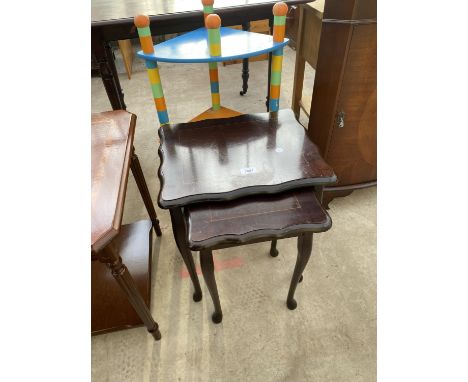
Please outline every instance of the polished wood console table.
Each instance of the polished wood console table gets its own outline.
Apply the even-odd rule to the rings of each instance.
[[[156,230],[157,236],[161,235],[159,224],[133,145],[136,116],[125,111],[115,111],[92,115],[91,217],[92,300],[92,335],[144,324],[157,341],[161,338],[157,323],[153,319],[149,310],[150,303],[152,228]],[[151,219],[121,226],[128,177],[130,166],[144,200]]]

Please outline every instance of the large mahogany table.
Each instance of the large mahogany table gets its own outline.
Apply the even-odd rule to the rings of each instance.
[[[161,233],[159,224],[138,159],[134,152],[133,144],[135,129],[136,116],[125,111],[92,114],[91,209],[91,236],[92,282],[92,333],[96,334],[144,324],[157,341],[161,338],[157,323],[153,319],[149,311],[150,301],[152,233],[153,225],[159,237]],[[128,177],[130,166],[152,221],[146,220],[121,226]]]
[[[150,1],[128,0],[92,0],[91,15],[91,26],[92,52],[93,58],[96,63],[110,102],[113,109],[126,109],[124,97],[116,69],[112,51],[108,42],[119,40],[130,39],[139,37],[132,21],[134,16],[140,14],[146,14],[150,16],[152,33],[156,35],[185,32],[202,27],[204,23],[201,0],[154,0]],[[215,12],[221,16],[223,26],[242,25],[244,30],[248,30],[250,21],[269,19],[272,26],[272,7],[277,0],[215,0]],[[244,60],[243,78],[245,87],[249,76],[248,69],[248,60]],[[312,0],[283,0],[288,6],[310,2]]]

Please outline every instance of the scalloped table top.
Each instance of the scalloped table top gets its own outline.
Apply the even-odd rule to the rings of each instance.
[[[277,113],[248,114],[226,119],[213,119],[196,122],[164,125],[159,129],[160,143],[159,153],[161,160],[159,175],[161,186],[158,201],[161,208],[172,208],[205,201],[218,201],[235,199],[243,196],[266,193],[277,193],[306,186],[333,184],[337,180],[333,170],[321,157],[317,148],[311,141],[302,125],[298,123],[292,110],[281,110]]]
[[[332,224],[331,218],[321,205],[312,189],[306,188],[273,195],[255,195],[226,202],[208,203],[200,203],[187,206],[185,216],[188,234],[188,243],[191,249],[196,251],[207,248],[225,247],[243,244],[266,237],[279,239],[286,237],[295,236],[304,231],[317,232],[323,232],[329,229]]]

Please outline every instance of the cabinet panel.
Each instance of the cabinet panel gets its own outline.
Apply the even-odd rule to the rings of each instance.
[[[375,0],[356,0],[353,13],[353,19],[373,19],[377,18],[377,1]]]
[[[336,106],[337,98],[341,87],[342,75],[344,69],[352,26],[348,24],[330,23],[322,23],[320,42],[317,63],[308,128],[308,133],[313,142],[319,147],[322,155],[326,154],[329,143]],[[333,166],[326,157],[324,158]]]
[[[376,24],[353,26],[352,34],[339,95],[330,143],[325,156],[328,163],[332,165],[339,180],[338,185],[345,185],[361,183],[376,180],[377,174],[376,129],[377,71],[376,53],[377,55]],[[339,127],[338,116],[340,112],[344,112],[343,127]]]

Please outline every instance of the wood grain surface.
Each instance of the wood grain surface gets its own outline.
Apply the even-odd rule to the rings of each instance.
[[[271,195],[255,195],[227,202],[216,202],[202,203],[188,206],[185,210],[188,233],[188,240],[191,250],[198,250],[219,246],[244,244],[259,239],[270,240],[276,238],[293,236],[306,232],[322,232],[328,230],[331,226],[331,219],[317,199],[313,187]]]
[[[159,173],[161,188],[158,203],[163,208],[170,208],[198,202],[228,200],[244,196],[262,193],[276,193],[304,186],[334,184],[336,178],[331,167],[327,165],[320,155],[317,148],[308,137],[303,126],[297,122],[291,110],[281,110],[277,113],[264,113],[244,115],[227,119],[216,119],[162,126],[159,130],[161,141],[159,152],[161,162]]]
[[[111,271],[105,264],[98,261],[91,261],[91,326],[92,334],[99,334],[120,329],[143,325],[143,321],[136,312],[121,287],[114,278]],[[145,220],[122,226],[120,233],[113,243],[136,284],[137,291],[142,297],[148,308],[150,307],[151,277],[151,253],[152,225],[150,220]]]
[[[337,186],[363,183],[376,180],[377,176],[377,24],[354,26],[346,63],[341,85],[341,89],[337,103],[336,112],[345,112],[345,128],[333,127],[327,151],[324,154],[327,162],[331,163],[339,178]]]
[[[118,233],[122,218],[126,187],[130,165],[136,120],[136,116],[125,111],[108,112],[92,114],[91,121],[91,144],[92,148],[91,157],[91,247],[92,251],[98,251],[113,239]]]

